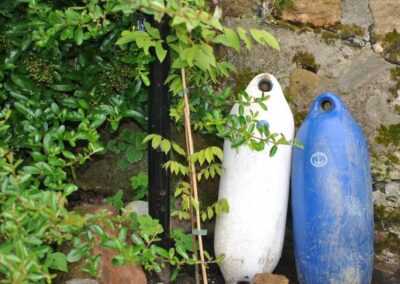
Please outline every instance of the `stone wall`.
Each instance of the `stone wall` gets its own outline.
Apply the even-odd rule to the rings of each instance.
[[[261,72],[271,72],[277,77],[294,112],[297,125],[301,123],[316,96],[322,91],[330,91],[339,95],[343,100],[364,131],[369,143],[374,181],[374,200],[375,204],[377,267],[383,262],[387,273],[400,273],[400,256],[400,102],[400,33],[400,0],[323,0],[309,1],[305,0],[267,1],[233,1],[236,5],[230,5],[231,1],[224,0],[219,2],[224,10],[225,23],[233,28],[237,26],[267,30],[275,35],[281,46],[280,52],[258,46],[250,51],[243,49],[240,54],[227,53],[226,57],[234,63],[238,70],[238,74],[234,83],[243,84],[239,80]]]

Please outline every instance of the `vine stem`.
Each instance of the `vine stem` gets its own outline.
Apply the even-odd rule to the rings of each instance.
[[[190,158],[194,152],[193,139],[191,128],[190,107],[187,91],[185,68],[181,68],[181,75],[183,87],[184,106],[185,133],[189,159],[188,160],[190,172],[190,178],[191,190],[193,194],[193,197],[197,205],[199,205],[198,190],[197,186],[196,171],[195,166],[193,162]],[[201,226],[200,211],[198,207],[195,207],[196,218],[196,222],[198,234],[199,251],[200,255],[203,283],[208,284],[208,281],[206,269],[204,257],[203,243],[201,233]]]

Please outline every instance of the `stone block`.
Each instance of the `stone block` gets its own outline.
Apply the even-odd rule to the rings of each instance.
[[[374,19],[374,23],[372,31],[376,34],[385,34],[392,31],[395,29],[400,33],[400,19],[399,21],[400,13],[400,1],[396,0],[370,0],[369,5],[371,11]]]
[[[316,27],[327,27],[336,25],[340,22],[341,14],[341,0],[319,0],[313,1],[301,0],[297,0],[293,1],[294,7],[291,9],[283,10],[282,15],[282,19],[286,21],[299,22],[305,24],[310,24]]]

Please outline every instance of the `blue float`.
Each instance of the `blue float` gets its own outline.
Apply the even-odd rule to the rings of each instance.
[[[352,117],[342,101],[335,95],[331,93],[322,93],[314,102],[312,107],[305,120],[298,132],[297,137],[304,146],[304,150],[297,148],[293,150],[292,165],[292,207],[295,253],[297,272],[300,283],[315,284],[335,283],[339,284],[352,283],[362,284],[371,282],[373,267],[374,252],[373,247],[373,211],[371,178],[367,144],[361,129]]]

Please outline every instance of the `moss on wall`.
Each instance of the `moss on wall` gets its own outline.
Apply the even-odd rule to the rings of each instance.
[[[395,28],[392,32],[386,33],[382,39],[382,46],[384,50],[383,52],[384,56],[388,61],[396,63],[400,63],[400,35]]]
[[[292,10],[294,7],[294,1],[292,0],[275,0],[274,3],[274,14],[277,15],[282,15],[282,12],[285,10]]]
[[[388,231],[388,228],[395,228],[400,226],[400,210],[388,210],[384,208],[386,207],[380,206],[375,206],[374,209],[375,229],[379,232],[375,240],[375,253],[381,253],[385,249],[390,251],[393,253],[400,254],[399,238],[395,233]]]
[[[377,143],[381,144],[385,146],[393,145],[399,147],[400,145],[400,124],[394,124],[387,126],[381,125],[378,129],[378,134],[375,139]]]
[[[395,83],[395,84],[393,87],[389,88],[389,92],[395,97],[397,97],[398,94],[397,94],[400,89],[400,67],[395,67],[390,70],[391,78]],[[396,106],[398,107],[400,108],[400,106]],[[400,110],[400,109],[398,109],[399,112]]]
[[[234,81],[234,86],[233,88],[234,94],[238,94],[239,92],[244,91],[249,83],[257,74],[262,73],[264,73],[262,71],[258,72],[255,72],[248,69],[244,69],[239,71],[233,75]]]
[[[315,58],[313,54],[306,51],[299,51],[301,52],[297,52],[292,59],[292,62],[296,64],[300,68],[308,70],[316,74],[319,68],[321,66],[315,62]]]

